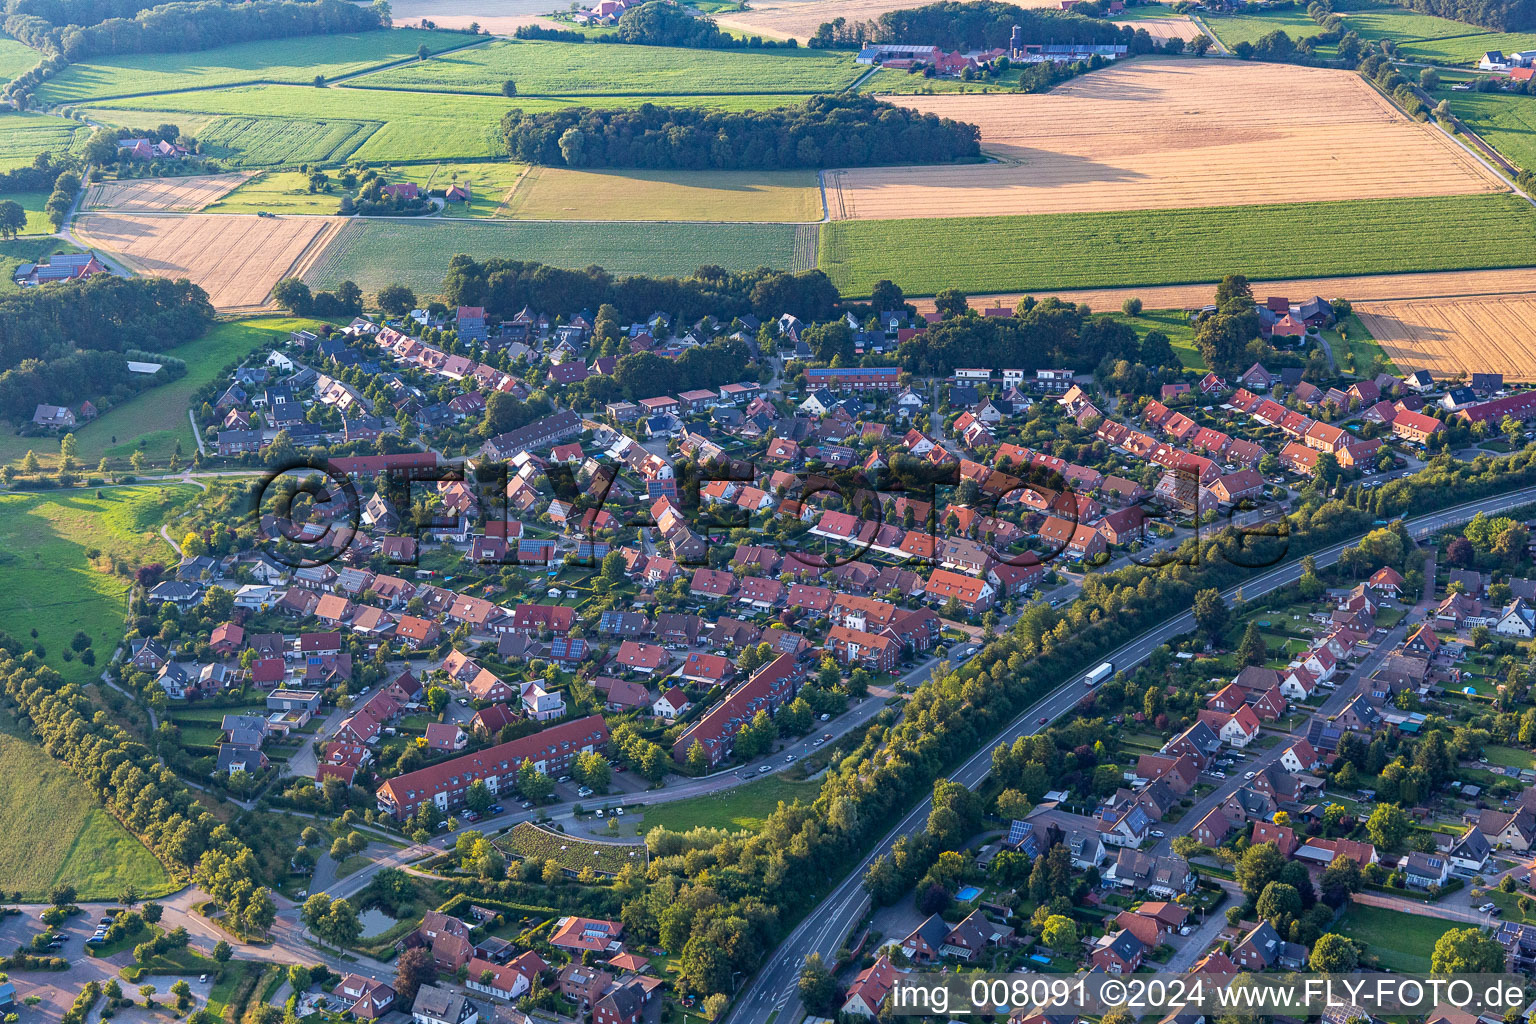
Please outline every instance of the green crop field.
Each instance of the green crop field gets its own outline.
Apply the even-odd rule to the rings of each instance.
[[[1284,31],[1294,39],[1317,34],[1322,31],[1303,9],[1292,8],[1287,10],[1247,15],[1220,15],[1212,13],[1204,15],[1203,21],[1227,48],[1234,47],[1240,42],[1254,43],[1267,34],[1278,29]]]
[[[244,118],[272,118],[277,111],[286,119],[328,123],[339,121],[383,122],[354,152],[335,155],[334,160],[353,158],[375,163],[482,159],[507,155],[499,121],[513,104],[502,96],[456,95],[450,98],[438,93],[280,85],[234,87],[122,99],[75,109],[81,115],[108,125],[143,126],[170,120],[203,138],[208,131],[222,132],[215,119],[221,115]],[[738,94],[679,98],[679,102],[718,109],[764,109],[803,101],[805,96]],[[515,104],[528,112],[571,106],[579,101],[519,98]],[[649,100],[646,96],[605,98],[603,106],[636,106]],[[298,165],[303,159],[280,159],[266,166]]]
[[[113,559],[131,567],[151,561],[175,560],[174,552],[157,533],[166,513],[198,491],[188,485],[165,488],[117,487],[104,489],[100,498],[92,491],[0,495],[0,628],[25,644],[42,643],[47,663],[68,679],[82,683],[96,678],[122,636],[130,579],[112,572]],[[89,635],[98,665],[92,667],[61,657],[77,630]]]
[[[47,151],[63,152],[75,145],[77,134],[82,141],[89,133],[90,129],[72,120],[46,115],[8,111],[0,114],[0,171],[32,163],[33,158],[39,153]]]
[[[888,221],[835,221],[823,226],[818,261],[846,296],[865,296],[881,277],[897,282],[911,295],[929,295],[949,286],[975,293],[1208,282],[1232,272],[1271,279],[1523,266],[1529,261],[1516,249],[1487,245],[1481,239],[1489,233],[1536,229],[1536,210],[1515,195],[1495,195],[1246,206],[1186,210]],[[926,254],[936,229],[966,241],[935,261]]]
[[[1436,100],[1448,99],[1452,113],[1505,157],[1522,169],[1536,169],[1536,97],[1519,94],[1461,92],[1442,89],[1435,93]]]
[[[757,93],[809,93],[833,91],[846,87],[863,72],[852,54],[817,50],[712,50],[630,45],[506,40],[380,71],[349,81],[349,86],[500,94],[504,81],[515,80],[519,94],[538,96],[609,95],[652,96]]]
[[[721,793],[647,806],[643,813],[643,829],[663,827],[673,831],[684,832],[700,826],[758,831],[780,802],[791,803],[798,801],[809,804],[815,800],[821,788],[820,782],[794,781],[775,777],[726,790]]]
[[[80,900],[113,900],[130,884],[144,897],[164,895],[174,887],[168,872],[155,856],[94,800],[74,776],[6,716],[0,719],[0,886],[9,892],[19,890],[23,900],[42,901],[54,885],[74,885]]]
[[[236,165],[265,166],[293,166],[304,163],[330,163],[343,161],[382,125],[378,122],[337,119],[323,121],[274,117],[223,117],[210,124],[198,137],[204,153]]]
[[[353,280],[369,293],[391,283],[407,284],[421,296],[438,292],[451,256],[463,252],[481,258],[495,256],[533,260],[575,269],[598,263],[616,274],[687,275],[706,263],[742,271],[762,265],[789,268],[794,258],[795,227],[791,225],[640,223],[572,223],[498,222],[436,219],[416,222],[360,220],[350,222],[304,279],[313,287],[333,287],[343,280]]]
[[[322,35],[255,41],[193,52],[119,55],[73,64],[37,88],[37,101],[44,105],[76,103],[85,100],[256,82],[310,83],[318,73],[329,79],[412,57],[423,44],[435,53],[475,41],[466,33],[404,29],[350,34]]]
[[[187,363],[188,373],[180,379],[142,392],[75,431],[80,461],[92,470],[104,455],[121,467],[140,444],[151,461],[167,460],[179,441],[185,458],[197,450],[187,413],[190,394],[222,372],[227,365],[260,346],[276,343],[298,326],[313,326],[308,322],[279,317],[266,317],[216,324],[205,335],[168,352]],[[58,442],[52,438],[20,437],[7,430],[0,437],[0,463],[15,462],[32,448],[46,467],[56,461]]]

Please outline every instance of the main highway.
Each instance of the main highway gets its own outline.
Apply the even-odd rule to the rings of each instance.
[[[728,1017],[729,1024],[766,1024],[771,1016],[785,1024],[797,1024],[803,1014],[797,995],[798,976],[805,957],[815,952],[829,965],[851,931],[869,910],[870,903],[860,881],[875,857],[889,853],[898,837],[923,830],[931,808],[931,796],[923,799],[891,830],[801,922],[772,953],[737,998]],[[974,789],[988,775],[994,746],[1045,730],[1048,723],[1068,713],[1084,697],[1084,677],[1076,674],[1024,712],[999,734],[980,745],[973,755],[949,774],[949,778]],[[1536,502],[1536,487],[1491,496],[1407,521],[1409,532],[1417,538],[1469,520],[1479,512],[1495,513]],[[1187,611],[1164,621],[1106,656],[1118,672],[1139,665],[1155,648],[1196,627],[1192,612]],[[1298,556],[1249,578],[1222,594],[1229,601],[1240,591],[1248,598],[1261,596],[1295,581],[1301,576],[1302,557]],[[1335,563],[1343,551],[1360,540],[1356,537],[1310,554],[1320,567]]]

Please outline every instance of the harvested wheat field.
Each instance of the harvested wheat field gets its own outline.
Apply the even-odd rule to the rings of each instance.
[[[1192,40],[1203,34],[1190,18],[1185,15],[1165,18],[1152,18],[1130,21],[1115,21],[1116,26],[1128,27],[1134,30],[1145,29],[1153,40],[1161,44],[1171,39]]]
[[[1529,342],[1529,325],[1536,316],[1536,295],[1515,295],[1356,304],[1355,310],[1362,323],[1398,366],[1410,369],[1426,369],[1437,378],[1468,377],[1472,372],[1501,372],[1507,380],[1536,381],[1536,354]]]
[[[850,23],[870,21],[887,12],[912,7],[908,0],[766,0],[754,4],[750,11],[721,13],[712,16],[721,27],[774,38],[793,38],[803,42],[814,34],[821,24],[841,17]],[[1041,7],[1057,9],[1059,0],[1016,0],[1018,6],[1030,8]]]
[[[1253,293],[1259,296],[1272,295],[1342,297],[1350,300],[1358,309],[1362,303],[1394,303],[1412,300],[1499,297],[1519,298],[1526,293],[1536,293],[1536,268],[1522,268],[1376,275],[1251,282]],[[1050,294],[1075,303],[1085,303],[1098,313],[1119,310],[1126,299],[1138,298],[1147,309],[1196,309],[1213,301],[1215,282],[1204,284],[1044,291],[1038,297]],[[1022,293],[970,295],[967,302],[978,310],[990,307],[1015,307]],[[911,298],[919,313],[934,311],[933,298]]]
[[[425,19],[442,29],[466,29],[473,24],[495,35],[510,35],[525,24],[552,28],[569,27],[544,16],[562,6],[549,0],[400,0],[397,6],[392,3],[391,12],[395,26],[404,27]]]
[[[248,180],[257,172],[172,178],[150,178],[101,183],[90,186],[80,208],[86,211],[148,212],[201,210]]]
[[[204,288],[217,310],[248,310],[263,306],[274,283],[312,261],[336,235],[345,221],[318,217],[289,218],[236,215],[138,216],[111,214],[88,214],[77,221],[73,230],[82,245],[100,249],[140,273],[173,278],[185,277]]]
[[[1345,71],[1237,61],[1154,59],[1116,66],[1086,75],[1045,94],[947,94],[886,97],[892,102],[979,125],[983,149],[1001,162],[982,165],[866,168],[828,172],[833,219],[892,219],[1185,208],[1311,201],[1434,196],[1506,191],[1504,182],[1438,130],[1407,120],[1354,74]]]

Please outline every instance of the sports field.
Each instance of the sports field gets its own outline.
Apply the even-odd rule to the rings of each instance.
[[[322,35],[256,41],[184,53],[131,54],[97,58],[72,64],[37,88],[37,102],[46,105],[72,103],[95,99],[256,82],[309,83],[319,74],[329,79],[413,57],[422,44],[434,53],[475,41],[473,36],[457,32],[403,29],[350,34]]]
[[[1407,119],[1353,73],[1255,62],[1153,59],[1115,66],[1081,77],[1046,94],[949,95],[892,97],[894,103],[979,125],[983,149],[1001,162],[975,165],[861,168],[828,173],[829,199],[834,219],[879,219],[1163,209],[1505,191],[1505,183],[1438,130]]]
[[[108,813],[61,763],[52,757],[6,715],[0,717],[0,887],[10,893],[18,890],[25,901],[44,901],[54,885],[72,885],[81,900],[112,900],[131,884],[144,897],[164,895],[174,887],[169,874],[157,858]]]
[[[47,151],[66,152],[80,139],[81,145],[91,129],[72,120],[47,115],[10,111],[0,112],[0,171],[31,164],[36,154]]]
[[[120,212],[193,211],[201,210],[248,179],[249,174],[223,174],[168,178],[130,179],[96,184],[89,187],[80,205],[81,211],[108,210]]]
[[[640,223],[522,223],[433,220],[417,222],[352,220],[303,278],[313,287],[333,287],[342,280],[353,280],[370,293],[390,283],[405,283],[422,296],[437,293],[452,255],[464,252],[481,258],[495,256],[538,261],[578,269],[597,263],[615,274],[687,275],[706,263],[744,271],[761,265],[789,268],[795,260],[795,225]]]
[[[204,288],[216,309],[252,309],[263,305],[273,284],[297,270],[306,258],[322,251],[342,225],[338,220],[315,218],[271,218],[198,214],[173,217],[90,213],[78,219],[73,230],[82,243],[114,255],[139,272],[173,278],[185,277]]]
[[[69,680],[84,682],[97,677],[122,637],[130,579],[112,572],[113,558],[134,567],[151,561],[175,560],[175,553],[157,534],[165,509],[197,492],[193,487],[179,486],[171,488],[126,487],[104,489],[100,498],[92,491],[0,495],[0,628],[25,644],[34,643],[30,630],[37,629],[35,642],[43,644],[46,662]],[[98,663],[94,668],[62,657],[76,631],[86,632]],[[29,440],[56,453],[57,440],[34,438]]]
[[[423,61],[417,61],[352,79],[347,85],[358,87],[500,94],[504,81],[514,79],[519,95],[642,95],[651,96],[830,92],[847,86],[864,71],[848,51],[802,50],[713,50],[610,44],[504,40]]]
[[[1071,288],[1144,286],[1216,281],[1229,272],[1267,279],[1401,273],[1420,271],[1524,266],[1529,261],[1519,247],[1488,245],[1486,238],[1536,229],[1536,209],[1512,194],[1109,213],[1052,214],[1033,217],[978,217],[943,220],[833,221],[822,229],[818,263],[847,296],[865,296],[878,279],[898,280],[909,294],[931,294],[950,286],[969,292],[1005,292]],[[936,231],[966,241],[935,261],[928,248]],[[1178,304],[1147,301],[1148,308],[1168,308]]]
[[[821,219],[822,210],[816,172],[808,170],[770,171],[673,171],[591,172],[559,168],[531,167],[498,212],[499,216],[529,220],[643,220],[808,222]]]
[[[1511,381],[1536,381],[1536,355],[1529,341],[1529,319],[1536,314],[1536,299],[1525,294],[1358,304],[1355,310],[1361,321],[1401,368],[1427,370],[1437,377],[1469,377],[1472,372],[1498,372]]]

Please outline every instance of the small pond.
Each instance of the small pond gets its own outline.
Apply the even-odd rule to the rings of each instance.
[[[372,907],[361,912],[358,916],[361,927],[361,937],[365,939],[373,938],[383,934],[398,923],[396,918],[380,908]]]

